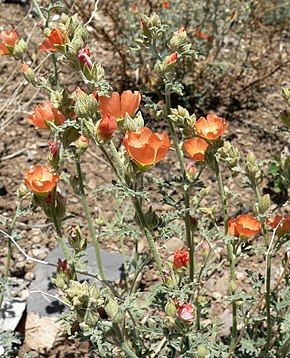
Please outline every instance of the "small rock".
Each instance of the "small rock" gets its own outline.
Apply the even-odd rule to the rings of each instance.
[[[41,260],[45,259],[47,255],[47,250],[46,250],[35,248],[36,249],[32,249],[31,252],[33,257]]]
[[[41,236],[39,235],[35,235],[37,236],[33,236],[31,240],[34,244],[39,244],[42,240]]]
[[[35,277],[34,273],[30,271],[31,272],[27,272],[24,277],[24,279],[28,281],[32,281]]]
[[[246,277],[245,273],[241,272],[237,272],[236,274],[236,278],[239,280],[244,280]]]
[[[49,317],[39,317],[37,314],[31,313],[27,316],[25,328],[25,342],[31,349],[43,354],[45,354],[49,352],[53,346],[55,346],[60,339],[63,334],[63,330],[59,322],[57,322],[57,318]]]
[[[181,249],[185,246],[182,240],[181,240],[177,238],[172,238],[166,242],[165,245],[170,253],[172,253],[176,250],[180,250]]]
[[[222,334],[224,335],[228,335],[230,334],[230,330],[232,326],[232,315],[230,309],[227,308],[221,315],[220,318],[220,322],[222,323],[223,327],[221,331]]]

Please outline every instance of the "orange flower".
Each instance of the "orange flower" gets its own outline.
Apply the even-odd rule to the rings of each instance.
[[[0,34],[0,41],[1,39],[0,46],[0,55],[5,54],[10,54],[9,47],[12,48],[14,47],[18,40],[18,36],[15,30],[12,29],[11,31],[2,31]]]
[[[173,53],[167,57],[167,59],[166,63],[169,64],[173,63],[174,62],[177,60],[178,54],[179,53],[175,52]]]
[[[208,143],[202,139],[200,138],[194,137],[194,138],[187,140],[184,143],[184,147],[187,153],[190,157],[196,161],[200,161],[204,160],[204,155],[206,150],[208,146]]]
[[[57,125],[61,125],[64,123],[65,119],[61,112],[56,109],[52,108],[52,106],[51,102],[44,102],[44,103],[36,107],[35,110],[34,114],[28,117],[28,121],[32,124],[39,128],[44,129],[48,128],[44,120],[49,121],[47,122],[52,122]]]
[[[166,2],[163,2],[162,6],[164,7],[162,8],[169,8],[170,4],[168,1],[164,1]]]
[[[106,140],[110,139],[112,135],[117,129],[117,122],[115,117],[111,115],[107,114],[100,120],[97,131],[98,133],[98,135],[101,139]]]
[[[217,139],[219,137],[223,134],[228,125],[225,119],[219,117],[215,114],[208,114],[206,120],[203,116],[196,122],[194,126],[196,131],[200,136],[209,140]]]
[[[113,92],[110,96],[110,98],[103,96],[100,97],[100,109],[103,115],[107,115],[108,114],[113,116],[116,118],[124,118],[127,112],[129,116],[133,116],[136,112],[140,104],[141,98],[141,94],[135,90],[133,94],[131,90],[127,90],[122,93],[121,97],[117,92]]]
[[[235,220],[236,222],[236,229],[240,237],[247,239],[258,234],[261,229],[261,223],[251,215],[249,214],[242,214]]]
[[[153,133],[149,128],[143,127],[145,128],[141,128],[135,132],[127,132],[123,139],[124,145],[128,154],[134,161],[142,166],[150,166],[155,164],[161,161],[166,154],[171,144],[168,135],[164,134]]]
[[[290,231],[290,214],[285,214],[283,217],[279,215],[276,215],[274,219],[270,218],[267,221],[271,227],[273,229],[277,228],[277,232],[278,236],[283,236]]]
[[[187,266],[190,260],[188,250],[189,252],[189,248],[187,248],[183,250],[176,250],[174,253],[173,265],[175,269],[179,269]]]
[[[39,45],[39,49],[42,50],[56,51],[58,46],[64,43],[65,42],[65,38],[61,31],[57,28],[54,28],[51,32],[49,36],[44,39],[43,42]]]
[[[26,173],[24,179],[25,184],[33,191],[39,193],[45,193],[50,191],[56,186],[59,179],[59,175],[53,173],[53,168],[47,166],[43,166],[37,165],[26,171]]]
[[[237,227],[236,220],[232,219],[228,220],[228,233],[230,236],[234,236],[238,237],[239,235],[238,230],[237,232]]]

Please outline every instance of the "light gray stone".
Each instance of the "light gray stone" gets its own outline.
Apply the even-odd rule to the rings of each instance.
[[[18,324],[21,319],[27,303],[16,299],[8,299],[3,301],[2,307],[0,313],[0,331],[14,331],[16,328]]]
[[[41,264],[37,264],[34,272],[35,276],[35,280],[31,282],[30,288],[30,292],[35,292],[30,294],[27,304],[27,312],[37,313],[40,317],[57,315],[65,309],[65,306],[56,298],[45,295],[45,293],[55,296],[58,291],[51,283],[50,279],[56,271],[57,268]],[[108,252],[101,249],[101,256],[105,279],[110,282],[113,282],[121,278],[123,271],[123,256],[117,252]],[[94,248],[90,245],[86,251],[86,258],[88,262],[85,270],[94,274],[98,272]],[[45,259],[45,261],[56,264],[59,258],[64,259],[61,247],[57,246],[54,250],[49,253]],[[94,279],[88,276],[78,275],[78,280],[87,280],[91,283]]]

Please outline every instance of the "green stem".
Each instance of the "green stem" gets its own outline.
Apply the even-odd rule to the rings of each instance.
[[[113,142],[110,140],[108,144],[109,147],[112,153],[113,157],[115,160],[116,161],[121,173],[121,177],[124,178],[125,173],[125,169],[123,163],[115,146]]]
[[[271,250],[269,249],[266,255],[266,289],[265,296],[266,304],[267,326],[267,335],[265,349],[265,355],[269,352],[271,340],[272,327],[271,322],[271,304],[270,299],[271,289],[270,285],[271,281]],[[269,236],[266,224],[264,220],[262,220],[261,223],[263,233],[265,241],[266,248],[268,249],[269,247]],[[250,178],[251,183],[255,193],[257,201],[260,202],[261,198],[261,196],[257,185],[255,179]]]
[[[108,162],[113,170],[115,174],[118,178],[121,182],[122,180],[122,179],[114,163],[111,158],[108,154],[104,147],[99,143],[98,144],[98,145],[100,149],[108,161]]]
[[[64,241],[61,230],[59,221],[57,216],[56,209],[56,197],[57,187],[55,187],[52,191],[52,196],[51,211],[52,219],[55,229],[57,236],[58,242],[59,242],[61,246],[66,259],[71,266],[73,266],[73,264],[72,259],[70,255],[67,247]]]
[[[36,11],[43,22],[45,25],[47,21],[40,8],[37,0],[33,0],[33,4],[35,8]]]
[[[175,149],[179,160],[180,166],[184,181],[183,189],[184,191],[185,212],[184,223],[185,221],[187,247],[189,247],[190,265],[190,281],[193,282],[194,280],[195,267],[194,266],[194,260],[195,250],[193,241],[191,238],[190,210],[190,200],[189,185],[187,181],[185,164],[184,163],[183,154],[180,148],[179,141],[176,134],[173,124],[169,117],[171,110],[171,100],[170,91],[166,89],[165,97],[166,107],[166,112],[167,116],[166,117],[171,135],[173,139]]]
[[[121,331],[118,325],[117,324],[113,324],[113,328],[115,332],[122,350],[126,353],[129,358],[138,358],[136,354],[133,352],[125,341]]]
[[[87,202],[84,188],[82,171],[81,168],[80,159],[79,157],[76,161],[76,165],[78,174],[79,184],[79,188],[81,201],[85,214],[91,236],[93,240],[98,269],[102,281],[105,279],[103,269],[100,252],[100,247],[99,242],[93,223],[89,208]],[[104,286],[104,281],[103,283]]]
[[[58,91],[59,90],[60,90],[59,78],[58,74],[56,58],[55,54],[53,52],[52,57],[52,61],[54,73],[54,83]]]
[[[226,198],[225,194],[221,175],[218,163],[215,159],[215,173],[217,178],[219,195],[220,196],[223,212],[223,218],[225,230],[225,236],[228,232],[228,220],[229,218],[227,213]],[[230,285],[231,293],[234,294],[236,289],[235,276],[235,256],[233,252],[233,246],[228,240],[226,245],[229,259],[230,263]],[[234,300],[232,303],[232,317],[233,323],[231,340],[230,345],[230,351],[234,347],[237,337],[237,305]]]
[[[143,230],[149,245],[152,254],[161,276],[161,277],[164,282],[164,278],[162,268],[162,264],[160,256],[155,244],[154,239],[147,225],[139,200],[135,198],[132,198],[132,199],[135,209],[140,221],[142,230]],[[126,180],[125,169],[123,164],[115,147],[113,142],[111,141],[110,140],[109,145],[110,149],[112,150],[112,154],[117,163],[118,167],[118,168],[124,179],[128,186],[128,180]]]
[[[139,201],[135,199],[135,201],[133,198],[133,203],[141,225],[149,245],[150,249],[151,252],[160,274],[163,281],[164,283],[164,278],[162,268],[162,262],[158,251],[156,247],[154,239],[148,227],[142,210]]]
[[[121,245],[121,249],[122,253],[124,267],[126,286],[127,284],[127,289],[130,290],[131,288],[129,277],[129,272],[125,250],[124,241],[124,235],[120,236],[122,237],[119,237]],[[122,224],[122,221],[120,209],[119,200],[119,194],[117,189],[116,192],[116,214],[118,221],[119,226],[123,225]]]

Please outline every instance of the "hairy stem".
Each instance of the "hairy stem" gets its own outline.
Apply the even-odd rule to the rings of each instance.
[[[266,260],[266,287],[265,298],[266,304],[267,326],[267,335],[265,349],[265,354],[269,353],[271,338],[271,332],[272,328],[271,321],[271,303],[270,301],[271,289],[270,285],[271,281],[271,250],[269,249],[268,251],[267,249]],[[264,220],[262,220],[261,223],[263,233],[266,247],[268,249],[269,247],[269,235],[266,224]],[[252,186],[256,196],[257,201],[259,202],[261,200],[261,196],[256,182],[255,179],[250,178]]]
[[[162,264],[160,256],[158,251],[156,247],[154,239],[149,229],[139,201],[138,199],[132,197],[132,201],[133,203],[141,225],[142,230],[143,230],[145,235],[155,262],[156,263],[162,279],[164,282],[164,278],[162,270]],[[125,171],[125,169],[118,152],[115,147],[113,141],[109,141],[109,146],[112,152],[112,154],[117,163],[120,173],[122,173],[124,179],[122,180],[127,184],[125,185],[129,185],[129,178],[126,178]]]
[[[104,274],[101,258],[100,251],[100,247],[98,237],[95,230],[90,212],[87,201],[84,188],[83,180],[83,176],[81,168],[81,166],[79,158],[78,158],[76,162],[77,172],[78,172],[79,188],[81,201],[85,214],[91,236],[93,240],[98,269],[102,282],[105,279]]]
[[[66,259],[71,266],[73,267],[73,262],[67,247],[64,241],[61,230],[59,220],[57,216],[56,209],[56,195],[57,187],[55,187],[52,191],[51,213],[52,219],[57,236],[58,241],[61,246]]]
[[[5,266],[4,277],[4,279],[8,279],[9,275],[10,268],[11,264],[12,252],[12,243],[10,238],[8,235],[7,240],[7,258]],[[11,235],[15,226],[16,222],[18,216],[22,201],[20,200],[17,206],[15,214],[13,219],[10,225],[9,224],[8,234]],[[0,311],[2,306],[4,298],[4,295],[0,295]]]
[[[218,163],[215,159],[215,173],[217,178],[219,195],[221,200],[222,207],[223,213],[223,218],[225,230],[225,236],[228,232],[228,219],[226,200],[222,179]],[[231,293],[234,294],[236,289],[235,276],[235,256],[233,252],[233,246],[228,240],[226,245],[229,259],[230,263],[230,285]],[[230,351],[234,347],[237,336],[237,305],[234,300],[232,303],[232,317],[233,323],[231,340],[230,345]]]
[[[170,91],[166,90],[165,96],[167,120],[170,132],[173,139],[175,149],[179,160],[180,166],[184,181],[183,190],[184,190],[185,214],[184,220],[185,224],[186,232],[186,238],[187,244],[189,248],[190,264],[190,279],[192,283],[194,280],[194,274],[195,270],[194,263],[194,258],[195,252],[194,243],[191,237],[190,216],[190,199],[189,186],[187,181],[185,164],[184,163],[183,154],[180,148],[179,141],[177,136],[172,122],[169,116],[171,112],[171,100]]]
[[[41,19],[44,25],[45,24],[46,24],[47,21],[41,10],[37,0],[33,0],[33,4],[37,13]]]
[[[124,337],[123,336],[119,326],[117,324],[113,324],[113,328],[115,332],[119,342],[121,349],[126,353],[127,357],[132,358],[138,358],[137,356],[131,349],[125,341]]]

